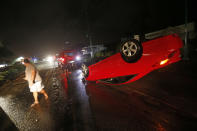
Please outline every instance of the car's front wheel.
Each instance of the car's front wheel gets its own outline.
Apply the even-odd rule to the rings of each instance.
[[[120,52],[122,57],[125,61],[129,63],[138,61],[142,55],[143,49],[141,43],[137,40],[133,39],[129,39],[131,40],[123,41],[120,47]]]

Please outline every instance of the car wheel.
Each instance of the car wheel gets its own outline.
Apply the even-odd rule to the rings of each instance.
[[[120,52],[122,57],[125,61],[129,63],[138,61],[142,55],[143,49],[141,43],[137,40],[133,39],[129,39],[131,40],[123,41],[120,47]]]

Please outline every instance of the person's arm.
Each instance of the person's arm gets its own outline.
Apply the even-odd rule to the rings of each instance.
[[[36,71],[34,68],[32,71],[31,79],[33,83],[35,83]]]
[[[26,76],[22,79],[27,80]]]

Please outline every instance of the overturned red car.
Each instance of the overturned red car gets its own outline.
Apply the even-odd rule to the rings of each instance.
[[[140,43],[139,41],[135,39],[131,39],[123,42],[122,43],[120,47],[120,52],[117,53],[95,64],[89,66],[87,67],[84,63],[82,66],[82,72],[85,79],[89,81],[98,81],[111,84],[124,84],[129,83],[135,81],[139,79],[148,73],[156,69],[161,68],[170,64],[178,61],[181,60],[181,55],[180,50],[183,46],[183,43],[180,37],[176,34],[173,34],[169,35],[158,38]]]

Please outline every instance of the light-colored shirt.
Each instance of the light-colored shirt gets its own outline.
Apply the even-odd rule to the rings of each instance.
[[[32,86],[33,83],[32,82],[33,78],[31,77],[33,77],[32,72],[35,70],[36,71],[35,82],[38,81],[42,81],[42,79],[39,74],[39,72],[35,66],[33,64],[29,63],[26,67],[25,74],[25,78],[28,82],[30,87],[31,86]]]

